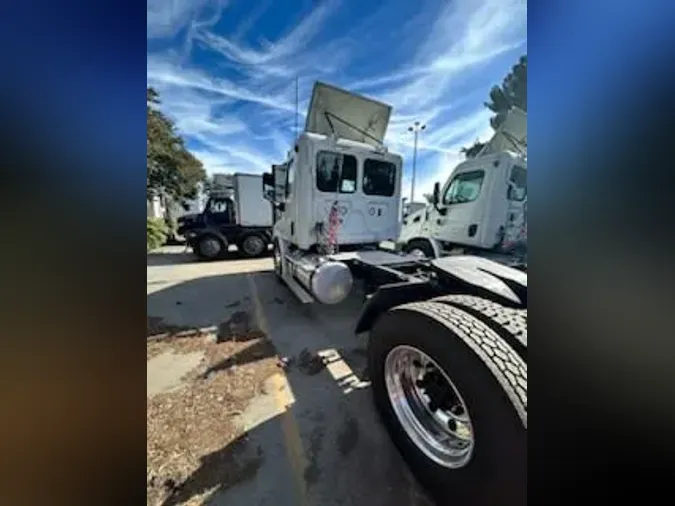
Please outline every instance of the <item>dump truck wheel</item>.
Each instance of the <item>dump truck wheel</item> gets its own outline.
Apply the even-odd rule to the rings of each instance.
[[[207,233],[198,238],[194,248],[195,254],[202,260],[213,260],[219,258],[226,249],[225,245],[220,238],[212,234]]]
[[[267,249],[267,242],[262,236],[256,233],[249,233],[240,240],[237,246],[240,255],[245,258],[256,258],[261,256]]]
[[[467,505],[526,505],[527,499],[527,363],[492,329],[470,314],[448,304],[423,302],[395,307],[379,318],[371,333],[368,355],[368,366],[376,405],[393,440],[414,474],[440,504]]]

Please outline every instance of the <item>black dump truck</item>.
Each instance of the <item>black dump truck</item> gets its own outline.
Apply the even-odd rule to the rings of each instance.
[[[271,243],[272,229],[272,208],[269,202],[262,197],[260,191],[262,180],[261,175],[237,174],[214,177],[215,183],[209,194],[204,210],[200,213],[183,215],[178,220],[177,234],[183,238],[200,260],[214,260],[222,257],[231,245],[236,246],[239,256],[246,258],[255,258],[266,254]]]

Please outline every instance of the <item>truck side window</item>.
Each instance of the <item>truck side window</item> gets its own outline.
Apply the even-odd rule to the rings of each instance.
[[[325,151],[320,151],[317,155],[317,188],[323,192],[336,192],[338,187],[338,179],[340,176],[340,163],[342,158],[342,169],[340,185],[340,193],[354,193],[356,189],[357,169],[357,162],[355,157],[351,155],[340,155],[336,153]]]
[[[384,196],[388,197],[393,196],[395,190],[396,178],[396,168],[393,163],[380,160],[366,159],[364,165],[363,188],[364,194],[369,195]]]
[[[459,174],[452,180],[445,193],[443,199],[443,204],[447,205],[451,204],[471,202],[478,199],[484,178],[484,173],[483,169]]]
[[[522,167],[514,165],[511,172],[507,194],[508,200],[515,201],[524,201],[527,195],[527,171]]]

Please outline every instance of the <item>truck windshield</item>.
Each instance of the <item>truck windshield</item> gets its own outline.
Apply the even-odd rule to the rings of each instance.
[[[355,157],[351,155],[341,155],[337,153],[325,151],[322,151],[317,154],[317,188],[323,192],[330,192],[335,193],[338,188],[338,179],[340,179],[340,193],[354,193],[356,189],[357,167],[357,162]],[[340,175],[340,164],[342,162],[341,178]]]
[[[223,213],[228,211],[228,199],[211,199],[209,207],[209,211],[212,213]]]
[[[363,191],[366,195],[384,196],[389,197],[393,195],[395,190],[396,176],[396,168],[393,163],[380,160],[367,159],[364,164]]]
[[[484,177],[483,169],[459,174],[454,178],[448,187],[443,198],[443,203],[446,205],[470,202],[476,200],[480,193]]]

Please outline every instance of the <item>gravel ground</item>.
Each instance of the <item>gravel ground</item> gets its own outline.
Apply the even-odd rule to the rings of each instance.
[[[149,341],[147,347],[149,362],[162,356],[191,357],[198,353],[203,357],[199,364],[182,377],[179,387],[150,396],[147,402],[147,492],[149,505],[201,504],[206,496],[216,489],[225,490],[256,472],[262,458],[262,449],[257,448],[251,453],[248,442],[237,421],[253,398],[259,395],[266,379],[278,372],[273,346],[265,337],[258,334],[245,341],[232,340],[216,343],[210,335]],[[226,454],[219,451],[224,447],[230,449]]]

